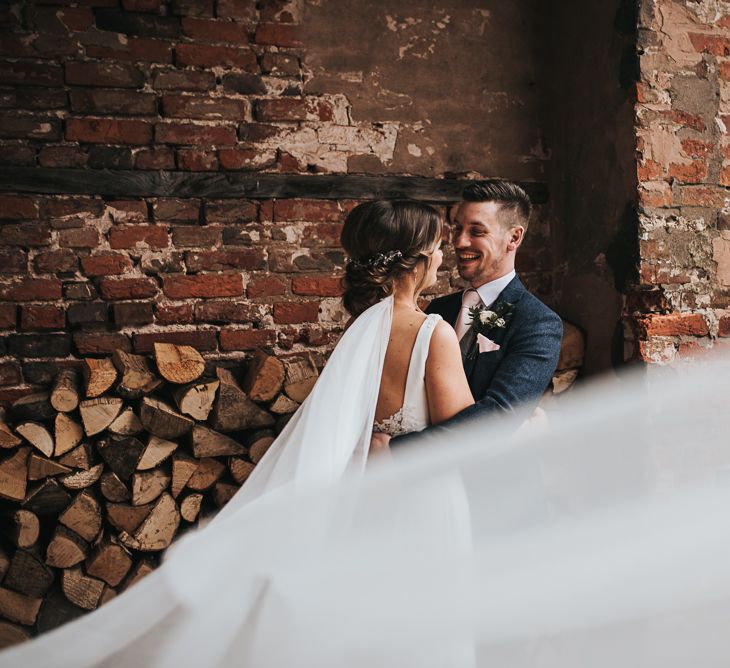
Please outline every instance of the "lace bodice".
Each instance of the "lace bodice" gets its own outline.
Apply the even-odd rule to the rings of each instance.
[[[429,425],[429,415],[425,384],[425,367],[428,355],[430,340],[435,327],[441,316],[437,314],[429,314],[422,324],[417,335],[411,354],[408,371],[403,406],[391,416],[374,422],[373,431],[397,436],[416,431],[420,431]]]

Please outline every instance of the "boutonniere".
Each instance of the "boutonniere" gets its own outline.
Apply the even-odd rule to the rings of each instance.
[[[477,351],[484,352],[499,350],[500,346],[491,340],[487,335],[497,330],[505,329],[511,318],[514,310],[514,304],[502,301],[497,301],[488,309],[482,305],[471,307],[469,313],[471,320],[471,328],[476,334],[474,343],[471,347],[468,357],[474,357]]]

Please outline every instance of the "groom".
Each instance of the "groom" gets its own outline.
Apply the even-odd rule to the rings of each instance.
[[[526,192],[514,183],[498,180],[486,180],[471,184],[464,189],[461,202],[453,208],[453,241],[459,274],[470,285],[467,290],[436,299],[429,306],[428,313],[437,313],[454,326],[459,337],[465,371],[476,403],[445,423],[430,429],[437,431],[444,426],[454,426],[470,418],[497,412],[509,412],[518,406],[535,407],[550,382],[558,361],[562,336],[562,322],[558,315],[525,289],[515,271],[515,258],[528,226],[531,204]],[[489,312],[476,328],[470,316],[470,307]],[[407,440],[407,436],[396,439],[398,446]]]

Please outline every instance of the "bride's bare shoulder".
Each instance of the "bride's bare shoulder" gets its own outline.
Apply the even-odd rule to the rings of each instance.
[[[461,355],[458,338],[452,326],[443,320],[439,320],[436,324],[431,339],[429,349],[429,362],[436,365],[447,364],[461,364]]]

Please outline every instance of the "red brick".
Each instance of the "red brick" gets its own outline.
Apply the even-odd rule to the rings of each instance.
[[[63,86],[64,80],[63,71],[59,65],[50,62],[44,63],[14,62],[0,61],[0,85],[6,85],[10,86],[19,85],[26,85],[47,86],[54,87]]]
[[[321,221],[328,222],[339,222],[343,215],[336,201],[326,200],[276,200],[274,203],[274,221],[298,221],[317,222]]]
[[[299,295],[330,297],[340,296],[343,290],[342,285],[342,278],[333,276],[295,276],[292,280],[292,292]]]
[[[657,162],[652,160],[645,160],[645,161],[637,164],[637,176],[639,181],[646,181],[661,180],[664,175],[664,166]]]
[[[87,162],[87,154],[82,148],[75,146],[46,146],[41,148],[38,157],[39,164],[44,167],[84,167]]]
[[[175,51],[175,61],[178,66],[215,67],[228,67],[239,68],[251,72],[258,72],[258,65],[255,53],[249,48],[195,44],[177,44]]]
[[[298,58],[294,55],[283,53],[276,53],[268,52],[262,55],[261,63],[262,71],[273,76],[298,76],[300,72],[300,63]]]
[[[701,158],[706,156],[713,148],[713,144],[709,142],[691,139],[682,139],[681,144],[683,152],[689,157],[694,158]]]
[[[149,149],[141,149],[135,156],[135,168],[142,170],[174,170],[176,165],[174,152],[170,149],[164,148],[153,148]]]
[[[158,70],[154,72],[152,86],[157,90],[176,90],[205,91],[212,90],[216,84],[216,79],[214,74],[208,71],[186,70],[178,70]]]
[[[157,102],[155,94],[126,90],[87,89],[71,91],[70,96],[71,111],[92,114],[96,113],[118,115],[157,115]]]
[[[114,321],[117,326],[122,327],[132,325],[145,325],[153,322],[153,315],[152,304],[148,302],[126,302],[122,303],[116,303],[113,305]]]
[[[120,350],[131,353],[132,347],[129,336],[121,333],[91,332],[76,332],[73,336],[73,341],[79,354],[83,356],[100,355],[111,355],[116,350]]]
[[[80,228],[64,229],[59,232],[59,245],[63,248],[95,248],[99,243],[99,230],[89,227],[82,227]]]
[[[275,164],[276,159],[273,153],[268,157],[259,150],[247,148],[231,148],[229,149],[221,149],[218,153],[219,160],[221,165],[224,169],[235,170],[259,170],[271,167]]]
[[[309,247],[319,246],[340,247],[340,238],[342,227],[341,223],[319,223],[305,226],[303,230],[302,241],[302,245]],[[344,217],[346,213],[342,212],[340,215]]]
[[[25,305],[21,307],[21,330],[44,330],[65,329],[65,311],[61,307],[54,305],[47,305]]]
[[[93,86],[123,88],[141,88],[145,81],[145,76],[138,68],[132,65],[102,61],[90,61],[86,62],[66,62],[65,67],[66,84],[85,86]]]
[[[68,108],[68,99],[66,91],[62,89],[42,88],[17,88],[12,95],[15,100],[14,108],[28,110],[36,109],[40,110],[63,109]]]
[[[0,296],[4,299],[11,301],[33,301],[56,300],[61,298],[61,283],[58,279],[36,278],[25,278],[8,285],[0,286]]]
[[[273,330],[250,329],[225,329],[220,331],[220,342],[221,350],[225,351],[248,350],[253,350],[259,347],[273,345],[276,340],[276,334]]]
[[[643,188],[639,188],[639,201],[641,206],[647,208],[655,208],[668,207],[672,205],[672,193],[668,183],[663,183],[660,190]]]
[[[228,120],[240,121],[245,117],[246,109],[246,104],[244,100],[234,98],[168,94],[163,96],[162,101],[163,115],[171,117],[197,119]]]
[[[128,37],[125,44],[116,44],[112,47],[92,45],[86,46],[86,55],[91,58],[106,59],[135,62],[139,61],[166,64],[172,63],[172,44],[167,41],[142,37]]]
[[[0,195],[0,218],[4,219],[21,220],[33,220],[38,218],[38,204],[33,198],[19,195]]]
[[[59,119],[45,116],[41,117],[35,116],[0,115],[0,137],[11,139],[37,139],[42,140],[57,141],[61,140],[61,128]]]
[[[181,122],[168,122],[156,124],[156,142],[161,143],[203,146],[232,145],[237,142],[235,125],[221,125],[215,126]]]
[[[153,203],[153,215],[156,220],[161,220],[178,222],[198,222],[200,211],[200,200],[196,199],[160,198]]]
[[[730,186],[730,166],[725,166],[721,168],[720,179],[720,184],[726,186]]]
[[[218,159],[215,151],[204,151],[196,149],[181,149],[177,151],[177,164],[179,169],[185,171],[218,171]]]
[[[22,384],[22,376],[20,366],[17,362],[12,361],[10,362],[6,362],[0,363],[0,385],[5,386],[12,386]]]
[[[216,13],[219,18],[223,18],[252,23],[257,20],[258,16],[257,3],[247,0],[218,0]]]
[[[684,314],[675,313],[666,315],[656,314],[649,315],[639,319],[638,322],[640,333],[647,337],[658,336],[706,336],[709,332],[705,319],[699,314],[688,313]]]
[[[159,342],[172,343],[178,345],[188,345],[193,347],[200,351],[212,351],[217,349],[217,339],[216,332],[212,330],[203,330],[181,331],[177,331],[165,332],[139,333],[134,335],[134,347],[136,353],[148,353],[152,351],[155,343]]]
[[[665,117],[671,121],[679,125],[691,128],[700,132],[704,132],[706,127],[705,122],[700,116],[694,115],[674,109],[669,111],[661,112],[661,116]]]
[[[151,278],[128,278],[124,279],[102,278],[99,283],[100,294],[104,299],[111,300],[143,299],[155,296],[158,290],[156,283]]]
[[[0,304],[0,328],[4,329],[13,328],[16,326],[17,320],[17,307],[12,304]]]
[[[65,7],[55,14],[61,22],[71,31],[77,32],[86,30],[94,25],[94,16],[92,10],[86,7]]]
[[[159,13],[161,8],[162,0],[122,0],[122,8],[131,12],[138,12]]]
[[[318,318],[320,301],[308,301],[306,302],[294,302],[278,303],[274,305],[274,321],[279,324],[294,324],[308,322],[317,322]]]
[[[265,267],[265,259],[262,249],[255,249],[226,250],[214,251],[198,251],[186,252],[185,259],[188,270],[192,272],[205,271],[223,271],[231,269],[248,270],[261,269]]]
[[[283,279],[273,276],[268,276],[252,281],[248,284],[246,293],[249,298],[265,297],[282,295],[286,293],[287,284]]]
[[[724,208],[726,199],[730,196],[726,190],[719,188],[692,186],[681,188],[679,195],[679,201],[675,203],[687,206],[694,206],[718,208]]]
[[[730,337],[730,316],[726,315],[720,317],[718,325],[718,336],[723,337]]]
[[[124,274],[132,268],[132,263],[128,256],[120,253],[102,253],[81,258],[82,271],[87,277],[118,275]]]
[[[152,124],[146,121],[134,120],[88,119],[69,118],[66,122],[66,138],[71,141],[79,141],[92,143],[115,144],[127,144],[136,145],[147,144],[152,141]]]
[[[287,47],[295,47],[302,46],[301,30],[298,25],[275,23],[260,23],[256,30],[255,41],[257,44]]]
[[[248,200],[232,199],[226,200],[211,200],[207,202],[205,210],[206,223],[223,223],[228,225],[238,223],[256,221],[258,217],[258,206],[253,202]]]
[[[257,322],[261,320],[260,306],[246,302],[234,302],[229,300],[221,301],[206,301],[199,302],[195,306],[195,320],[199,322],[222,323],[240,322],[245,323]]]
[[[34,257],[34,265],[36,273],[49,273],[53,274],[60,273],[75,273],[78,268],[78,256],[74,251],[68,250],[59,250],[39,254]]]
[[[189,324],[194,322],[193,305],[188,303],[182,304],[159,304],[155,306],[155,318],[158,324]]]
[[[163,290],[166,296],[174,299],[195,298],[193,297],[209,298],[233,296],[242,296],[244,292],[242,275],[238,274],[222,274],[213,273],[209,274],[199,274],[191,276],[185,275],[175,275],[163,276]]]
[[[330,105],[325,102],[299,98],[288,97],[284,98],[257,100],[255,107],[255,117],[257,121],[266,122],[331,120],[332,113]]]
[[[669,166],[668,175],[673,178],[682,183],[698,183],[707,178],[708,173],[707,164],[704,160],[695,160],[690,163],[671,163]]]
[[[78,302],[69,304],[66,315],[67,323],[71,326],[80,326],[100,324],[106,324],[108,321],[108,305],[104,302]]]
[[[0,146],[0,164],[25,165],[34,165],[36,153],[34,148],[30,146],[7,145],[5,146]]]
[[[147,204],[145,201],[135,200],[114,200],[106,203],[106,207],[110,212],[115,223],[147,223],[149,216]]]
[[[28,273],[28,253],[15,249],[9,250],[0,250],[0,274],[7,274],[24,275]]]
[[[50,228],[47,224],[27,223],[8,225],[0,225],[0,245],[5,246],[44,246],[50,244],[51,238]]]
[[[226,42],[232,44],[249,44],[248,27],[239,23],[227,21],[193,18],[184,18],[182,21],[182,27],[183,31],[187,36],[200,40],[205,40],[219,42]]]
[[[161,225],[120,225],[120,226],[112,228],[109,234],[109,243],[111,248],[116,249],[134,249],[140,246],[154,248],[166,248],[169,244],[169,235],[166,227]]]
[[[688,33],[691,42],[696,51],[700,53],[706,53],[718,56],[730,56],[730,39],[724,36],[695,33]]]
[[[64,217],[76,214],[84,216],[100,216],[104,208],[104,202],[99,198],[80,196],[72,197],[50,197],[45,200],[43,210],[43,214],[51,218]]]
[[[218,245],[221,240],[221,227],[217,225],[196,226],[192,225],[181,225],[172,228],[172,242],[175,247],[209,247]]]
[[[723,61],[717,63],[719,77],[721,80],[726,81],[730,80],[730,61]]]

